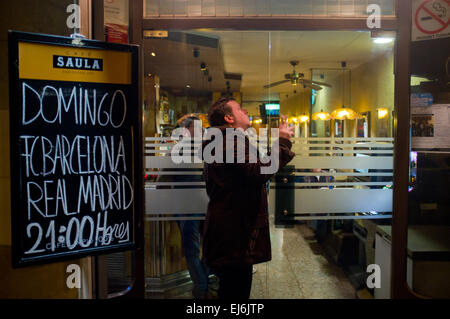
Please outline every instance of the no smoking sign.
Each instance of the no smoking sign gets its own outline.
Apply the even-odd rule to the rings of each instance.
[[[414,41],[427,40],[446,37],[450,37],[450,0],[415,0],[413,3],[413,16],[412,39]]]

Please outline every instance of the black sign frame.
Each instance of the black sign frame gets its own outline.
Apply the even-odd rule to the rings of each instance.
[[[142,227],[143,207],[143,178],[144,174],[143,165],[142,118],[142,109],[139,105],[139,46],[102,42],[93,40],[77,39],[66,37],[14,31],[8,31],[9,57],[9,82],[10,144],[11,228],[12,264],[13,268],[20,268],[30,266],[78,259],[80,258],[133,250],[142,246],[140,232]],[[130,231],[130,241],[125,244],[92,248],[80,249],[74,252],[64,252],[53,254],[38,255],[28,258],[23,258],[24,248],[22,238],[27,235],[21,214],[24,210],[24,201],[20,190],[24,181],[21,179],[20,164],[21,152],[19,143],[20,127],[19,108],[21,100],[21,91],[19,75],[19,42],[78,48],[127,52],[131,53],[131,83],[129,90],[131,99],[127,100],[127,104],[130,110],[131,125],[130,129],[132,144],[132,153],[127,155],[131,158],[132,167],[133,203]],[[82,83],[74,81],[73,83]]]

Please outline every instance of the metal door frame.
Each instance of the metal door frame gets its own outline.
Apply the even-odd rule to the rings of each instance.
[[[410,141],[409,136],[410,96],[410,60],[412,8],[411,0],[396,0],[395,5],[395,17],[381,17],[381,31],[397,31],[394,58],[395,86],[394,91],[395,98],[394,113],[394,183],[392,229],[392,298],[420,298],[408,287],[406,279],[406,258],[408,211],[407,205],[408,191],[408,169]],[[183,17],[146,19],[143,18],[143,1],[130,1],[130,43],[143,45],[143,30],[167,30],[171,29],[184,30],[199,28],[211,28],[241,30],[277,30],[318,31],[372,31],[367,27],[367,18],[349,18],[273,17],[201,18],[187,18]],[[129,296],[144,297],[144,255],[143,246],[136,250],[136,282]],[[140,80],[142,83],[142,62],[140,68]],[[143,220],[140,215],[139,226],[143,227]],[[142,101],[142,93],[139,100]]]

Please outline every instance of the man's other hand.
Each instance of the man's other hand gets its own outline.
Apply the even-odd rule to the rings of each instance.
[[[289,126],[288,127],[287,120],[287,116],[281,116],[280,120],[279,133],[279,137],[290,139],[294,134],[295,127],[293,125]]]

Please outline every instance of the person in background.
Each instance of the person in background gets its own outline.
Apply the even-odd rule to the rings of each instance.
[[[214,298],[213,294],[208,290],[208,285],[209,270],[202,257],[200,259],[201,232],[204,222],[201,220],[179,220],[177,223],[179,227],[183,245],[183,249],[189,273],[194,285],[193,290],[193,297],[196,299],[210,299]],[[200,121],[199,117],[189,116],[181,122],[180,127],[186,128],[189,132],[190,137],[194,138],[194,125],[195,121]],[[202,175],[186,175],[184,176],[179,176],[185,181],[203,181]]]
[[[200,220],[201,216],[199,215],[188,215],[191,217],[196,217],[200,219],[196,220],[177,220],[177,224],[179,228],[182,242],[182,248],[186,261],[187,266],[193,285],[192,295],[194,299],[214,299],[216,296],[209,290],[209,270],[204,261],[200,256],[200,251],[202,236],[201,231],[203,228],[203,220]],[[158,181],[185,182],[202,182],[203,178],[202,175],[168,175]],[[179,127],[186,128],[185,135],[194,138],[194,127],[195,121],[201,121],[197,116],[187,116],[179,121]],[[199,186],[175,186],[175,188],[195,188]],[[181,169],[184,171],[189,171],[189,169]],[[193,146],[190,150],[194,150]]]
[[[273,175],[261,174],[261,167],[270,166],[270,162],[262,163],[259,158],[256,163],[249,163],[249,147],[248,139],[240,129],[245,130],[250,127],[248,114],[234,99],[225,97],[220,99],[210,107],[208,118],[211,127],[219,128],[222,133],[224,144],[224,154],[227,147],[233,148],[232,151],[236,151],[236,145],[226,145],[227,128],[234,129],[233,133],[240,134],[241,141],[245,139],[245,163],[237,163],[235,154],[235,159],[233,163],[207,163],[205,160],[204,171],[207,192],[209,200],[204,230],[203,252],[208,266],[212,269],[219,279],[219,286],[218,295],[219,299],[249,299],[251,290],[253,265],[271,260],[271,249],[268,217],[266,183]],[[278,169],[283,167],[295,156],[290,150],[292,146],[290,139],[293,134],[294,127],[288,128],[284,117],[279,129],[279,165]],[[212,141],[207,140],[203,142],[204,149]]]

